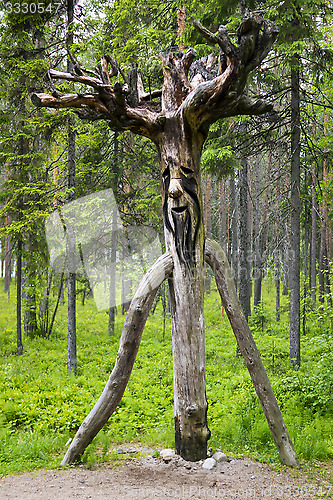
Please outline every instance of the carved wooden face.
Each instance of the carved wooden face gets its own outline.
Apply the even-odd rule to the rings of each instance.
[[[198,194],[199,191],[197,178],[193,169],[183,165],[179,165],[172,159],[169,158],[162,173],[163,191],[164,200],[163,203],[163,212],[165,225],[167,229],[173,236],[177,253],[181,263],[190,266],[195,263],[195,249],[201,218],[201,212]]]

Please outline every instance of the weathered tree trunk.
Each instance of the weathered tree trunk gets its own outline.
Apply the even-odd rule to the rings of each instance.
[[[204,253],[204,235],[202,205],[200,185],[200,156],[203,140],[186,126],[182,116],[173,116],[166,124],[163,136],[158,148],[161,166],[163,189],[163,208],[166,249],[172,256],[174,264],[173,277],[169,280],[174,374],[175,442],[177,453],[187,460],[198,460],[206,457],[208,440],[210,435],[207,425],[207,407],[205,373],[205,348],[203,307],[204,303],[203,275]]]
[[[206,259],[213,269],[218,289],[221,297],[222,303],[225,309],[237,340],[238,345],[240,349],[250,374],[257,394],[261,404],[269,426],[279,452],[282,463],[292,466],[299,466],[299,462],[271,386],[257,348],[239,302],[232,277],[231,271],[226,257],[222,249],[216,242],[207,240],[206,243]]]
[[[300,215],[301,211],[300,190],[300,112],[299,67],[299,58],[295,55],[293,63],[294,65],[291,70],[291,171],[291,193],[290,197],[291,209],[290,223],[291,233],[291,246],[292,254],[290,260],[290,272],[289,276],[290,282],[290,362],[296,370],[300,365]]]
[[[118,405],[122,397],[129,379],[139,347],[144,327],[151,307],[158,288],[165,279],[171,274],[173,265],[171,255],[167,253],[162,255],[142,279],[130,305],[124,324],[115,365],[107,383],[100,397],[94,407],[81,425],[69,447],[61,465],[67,465],[76,461],[82,454],[86,448],[108,420]]]

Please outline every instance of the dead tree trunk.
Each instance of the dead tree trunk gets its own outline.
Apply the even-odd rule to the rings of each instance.
[[[175,429],[176,450],[184,459],[195,460],[206,457],[207,441],[210,435],[207,425],[203,293],[204,235],[200,173],[200,159],[203,145],[211,124],[218,119],[242,114],[257,115],[272,111],[272,105],[259,99],[253,101],[244,92],[248,74],[258,66],[267,55],[279,31],[274,24],[263,20],[259,14],[248,14],[242,21],[237,32],[239,45],[233,45],[225,27],[220,27],[217,36],[207,30],[196,20],[195,27],[208,42],[220,46],[220,64],[214,75],[200,64],[197,72],[190,81],[187,74],[196,54],[192,48],[183,54],[162,54],[163,81],[162,90],[145,92],[134,70],[127,82],[116,60],[110,55],[103,56],[98,74],[87,76],[76,60],[72,74],[50,70],[51,77],[91,86],[95,92],[62,95],[54,86],[52,95],[34,94],[32,100],[38,106],[61,108],[66,107],[74,108],[80,117],[90,119],[106,119],[113,130],[128,130],[150,138],[157,148],[160,163],[164,225],[166,247],[173,261],[173,277],[170,281],[170,300],[174,370]],[[112,376],[100,400],[82,425],[71,447],[74,451],[69,453],[62,463],[69,463],[82,452],[87,442],[104,424],[118,403],[125,388],[134,361],[144,322],[150,306],[150,298],[144,304],[144,318],[139,316],[140,333],[135,341],[134,357],[125,353],[117,361],[114,373],[127,373],[120,382]],[[136,329],[135,300],[134,298],[125,322],[128,332]],[[120,74],[125,83],[112,83],[112,79]],[[94,431],[90,429],[90,422],[99,422]],[[122,348],[129,349],[127,342]],[[210,68],[213,58],[209,57]]]

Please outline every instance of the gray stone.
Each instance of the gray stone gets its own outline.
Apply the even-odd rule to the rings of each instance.
[[[202,468],[209,470],[213,469],[216,465],[217,463],[215,459],[213,458],[207,458],[203,463]]]
[[[165,461],[163,462],[169,462],[176,457],[175,451],[172,449],[162,449],[160,453],[161,458]]]
[[[216,461],[217,462],[227,462],[228,460],[227,456],[222,452],[218,451],[215,453],[214,453],[213,457]]]

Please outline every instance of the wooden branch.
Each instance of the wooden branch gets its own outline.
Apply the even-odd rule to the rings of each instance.
[[[73,55],[70,50],[69,43],[68,33],[67,32],[66,43],[66,47],[68,55],[71,61],[72,61],[73,67],[75,71],[78,75],[83,75],[83,72],[80,65],[76,59]]]
[[[64,80],[71,81],[87,85],[92,87],[98,90],[98,89],[105,86],[102,80],[84,75],[74,75],[71,73],[63,72],[52,69],[51,70],[50,68],[49,73],[52,78]]]
[[[230,39],[225,26],[220,27],[217,36],[201,25],[199,20],[194,20],[193,25],[202,35],[208,42],[214,44],[218,44],[223,52],[225,53],[228,58],[236,57],[237,53],[237,49],[232,43]]]
[[[112,70],[111,77],[120,74],[126,84],[127,82],[127,80],[123,72],[122,71],[118,62],[112,55],[107,55],[105,56],[104,56],[107,61],[111,66]]]
[[[246,69],[248,73],[254,69],[261,64],[261,63],[266,57],[271,49],[271,48],[278,36],[279,32],[279,28],[271,21],[265,20],[264,23],[263,33],[259,39],[257,48],[256,52],[252,58],[248,63]]]
[[[173,267],[173,260],[171,254],[166,253],[159,258],[142,279],[134,296],[126,316],[120,341],[115,366],[101,395],[94,407],[81,425],[69,447],[61,465],[67,465],[76,461],[82,454],[86,448],[112,415],[120,402],[128,382],[139,347],[144,327],[158,288],[166,278],[171,275]]]
[[[260,99],[254,100],[244,94],[239,100],[237,105],[235,108],[235,115],[261,115],[273,111],[273,103]],[[230,112],[228,116],[231,116]]]
[[[56,88],[54,84],[49,71],[48,71],[46,75],[46,79],[48,87],[50,88],[52,96],[58,98],[62,97],[64,94],[59,91]]]
[[[139,74],[138,73],[137,80],[137,85],[139,102],[142,101],[147,101],[151,100],[155,98],[161,97],[162,93],[162,89],[156,90],[151,91],[150,93],[145,91],[141,75]]]
[[[184,54],[182,58],[182,61],[183,65],[186,75],[187,75],[189,69],[194,59],[197,55],[197,53],[193,48],[189,48]]]
[[[216,282],[221,298],[222,304],[225,309],[232,327],[240,349],[248,369],[257,394],[261,404],[273,437],[279,452],[282,463],[290,466],[299,467],[299,462],[280,410],[259,353],[238,299],[231,270],[226,257],[221,247],[214,241],[207,239],[205,247],[205,256],[206,260],[213,270]]]
[[[87,106],[95,110],[108,115],[109,112],[107,108],[104,104],[99,98],[98,94],[66,94],[59,97],[54,97],[48,94],[42,93],[34,93],[31,97],[33,104],[37,107],[47,107],[59,109],[60,108],[81,108]]]
[[[196,74],[192,79],[192,91],[183,102],[180,110],[186,117],[191,126],[197,130],[204,124],[208,125],[220,118],[242,114],[259,115],[272,110],[272,105],[261,100],[251,101],[243,94],[249,72],[259,65],[268,53],[277,36],[279,30],[273,22],[265,21],[258,13],[249,13],[243,19],[237,31],[239,46],[233,45],[224,26],[220,27],[217,36],[202,26],[198,20],[193,23],[196,28],[209,43],[219,44],[220,50],[220,69],[222,73],[212,80],[199,83],[202,79]],[[263,32],[261,36],[260,33],[263,25]]]

